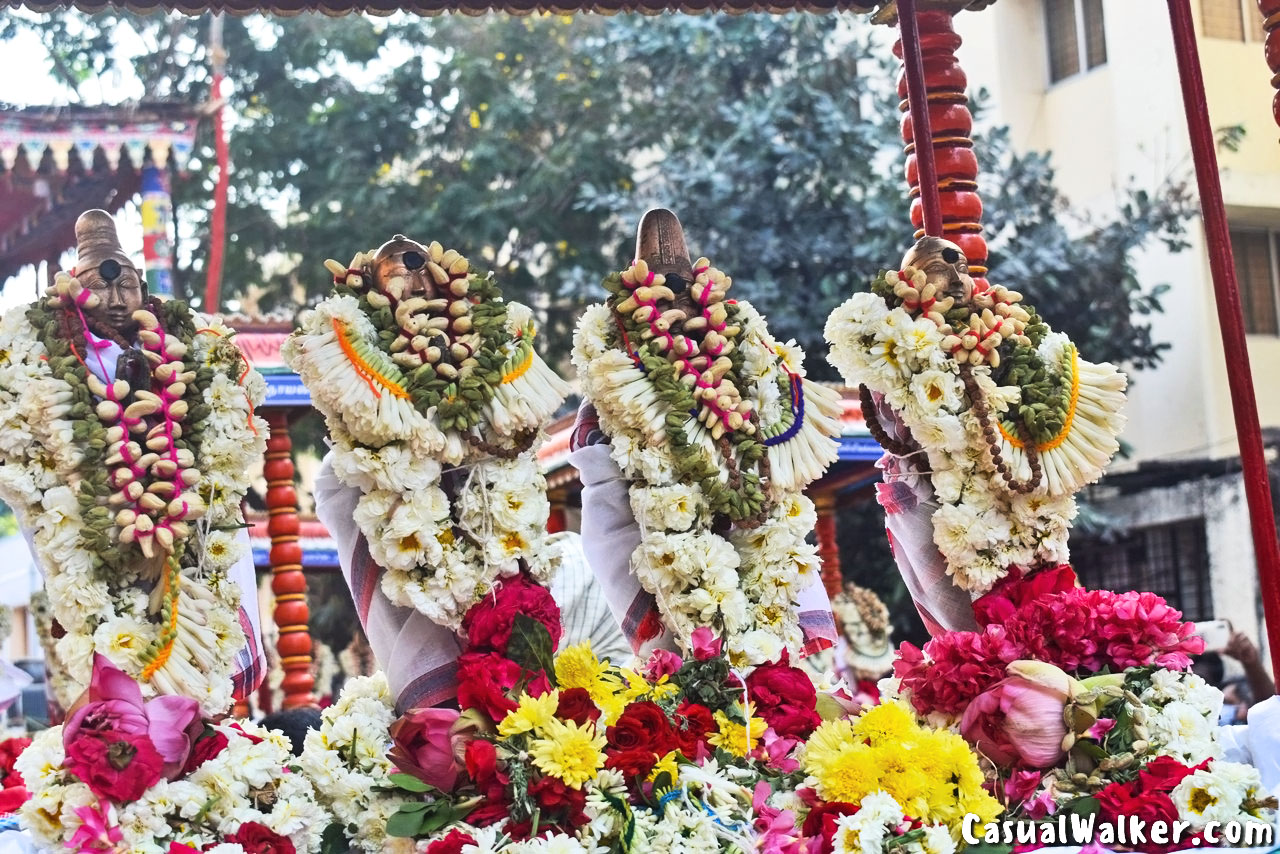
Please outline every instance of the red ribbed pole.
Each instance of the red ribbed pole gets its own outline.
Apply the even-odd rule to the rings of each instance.
[[[819,556],[822,563],[822,579],[829,597],[833,597],[840,593],[844,585],[837,538],[834,499],[833,495],[824,494],[813,496],[817,513],[817,520],[815,528]]]
[[[308,626],[309,610],[306,599],[307,585],[302,563],[297,500],[287,414],[285,410],[275,409],[264,413],[271,429],[265,456],[264,476],[267,481],[268,532],[271,538],[269,561],[272,568],[272,588],[276,602],[273,616],[279,631],[277,647],[284,674],[283,685],[283,709],[316,705],[312,691],[314,680],[311,672],[312,644]]]
[[[1246,340],[1244,322],[1203,79],[1189,0],[1168,0],[1174,43],[1205,228],[1211,273],[1227,368],[1227,376],[1241,457],[1255,553],[1270,646],[1272,667],[1280,684],[1280,596],[1280,550]]]
[[[1263,29],[1267,34],[1264,53],[1268,65],[1273,74],[1271,81],[1273,88],[1280,89],[1280,0],[1257,0],[1257,5],[1264,19]],[[1273,116],[1277,124],[1280,124],[1280,91],[1272,98]]]
[[[897,6],[902,56],[907,84],[909,106],[916,143],[915,150],[919,170],[921,201],[923,209],[923,225],[926,235],[942,237],[943,223],[932,140],[927,91],[915,0],[898,0]]]

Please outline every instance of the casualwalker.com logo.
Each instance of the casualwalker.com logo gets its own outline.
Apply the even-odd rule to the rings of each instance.
[[[1183,844],[1186,848],[1224,844],[1234,846],[1270,848],[1275,842],[1275,826],[1261,821],[1208,822],[1204,827],[1202,836],[1188,821],[1146,821],[1134,816],[1122,817],[1116,822],[1100,822],[1097,815],[1059,814],[1054,821],[1004,821],[979,824],[982,818],[972,813],[965,816],[962,827],[963,840],[969,845],[994,844],[1087,845],[1093,843],[1103,846],[1174,845]]]

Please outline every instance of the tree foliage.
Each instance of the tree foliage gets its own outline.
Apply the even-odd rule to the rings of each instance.
[[[545,315],[544,349],[563,353],[577,312],[600,296],[599,279],[629,259],[634,225],[643,209],[656,203],[678,211],[694,253],[706,254],[736,278],[735,294],[759,304],[778,334],[806,345],[814,374],[834,378],[822,358],[822,323],[832,307],[898,258],[909,243],[893,61],[883,37],[861,21],[834,16],[510,17],[368,18],[303,15],[286,19],[228,18],[224,29],[232,122],[232,174],[223,298],[259,294],[264,309],[320,295],[327,287],[323,258],[347,259],[398,232],[450,244],[497,271],[510,297],[530,302]],[[1048,157],[1012,154],[998,128],[977,139],[992,243],[993,279],[1020,287],[1091,356],[1149,368],[1160,356],[1146,316],[1159,309],[1160,285],[1138,280],[1128,258],[1149,240],[1179,245],[1188,205],[1180,184],[1126,193],[1113,220],[1091,221],[1074,215],[1057,189]],[[123,62],[151,94],[202,103],[208,98],[207,18],[68,13],[47,16],[38,29],[56,79],[91,99]],[[201,290],[213,174],[211,137],[205,127],[190,176],[175,183],[180,245],[178,288],[194,298]],[[121,31],[137,33],[135,56],[123,59],[114,46]],[[33,23],[13,16],[3,24],[1,39]]]

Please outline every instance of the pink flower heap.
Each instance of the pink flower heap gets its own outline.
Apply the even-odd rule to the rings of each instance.
[[[732,279],[711,265],[708,259],[700,258],[693,264],[695,277],[689,292],[696,309],[693,314],[675,305],[676,295],[666,284],[666,276],[650,271],[645,260],[638,260],[620,276],[631,295],[617,305],[618,312],[631,315],[634,321],[647,326],[641,334],[674,365],[680,382],[695,389],[694,396],[699,405],[697,419],[707,426],[714,440],[718,440],[728,431],[744,430],[749,435],[756,431],[751,419],[752,404],[742,399],[741,391],[724,375],[733,367],[728,355],[741,328],[728,325],[724,301]],[[659,302],[664,300],[669,307],[663,308]]]

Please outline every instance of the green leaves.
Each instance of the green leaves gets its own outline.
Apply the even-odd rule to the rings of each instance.
[[[554,663],[554,647],[548,630],[542,623],[525,614],[517,614],[514,619],[506,655],[527,671],[544,671],[553,687],[557,685]]]

